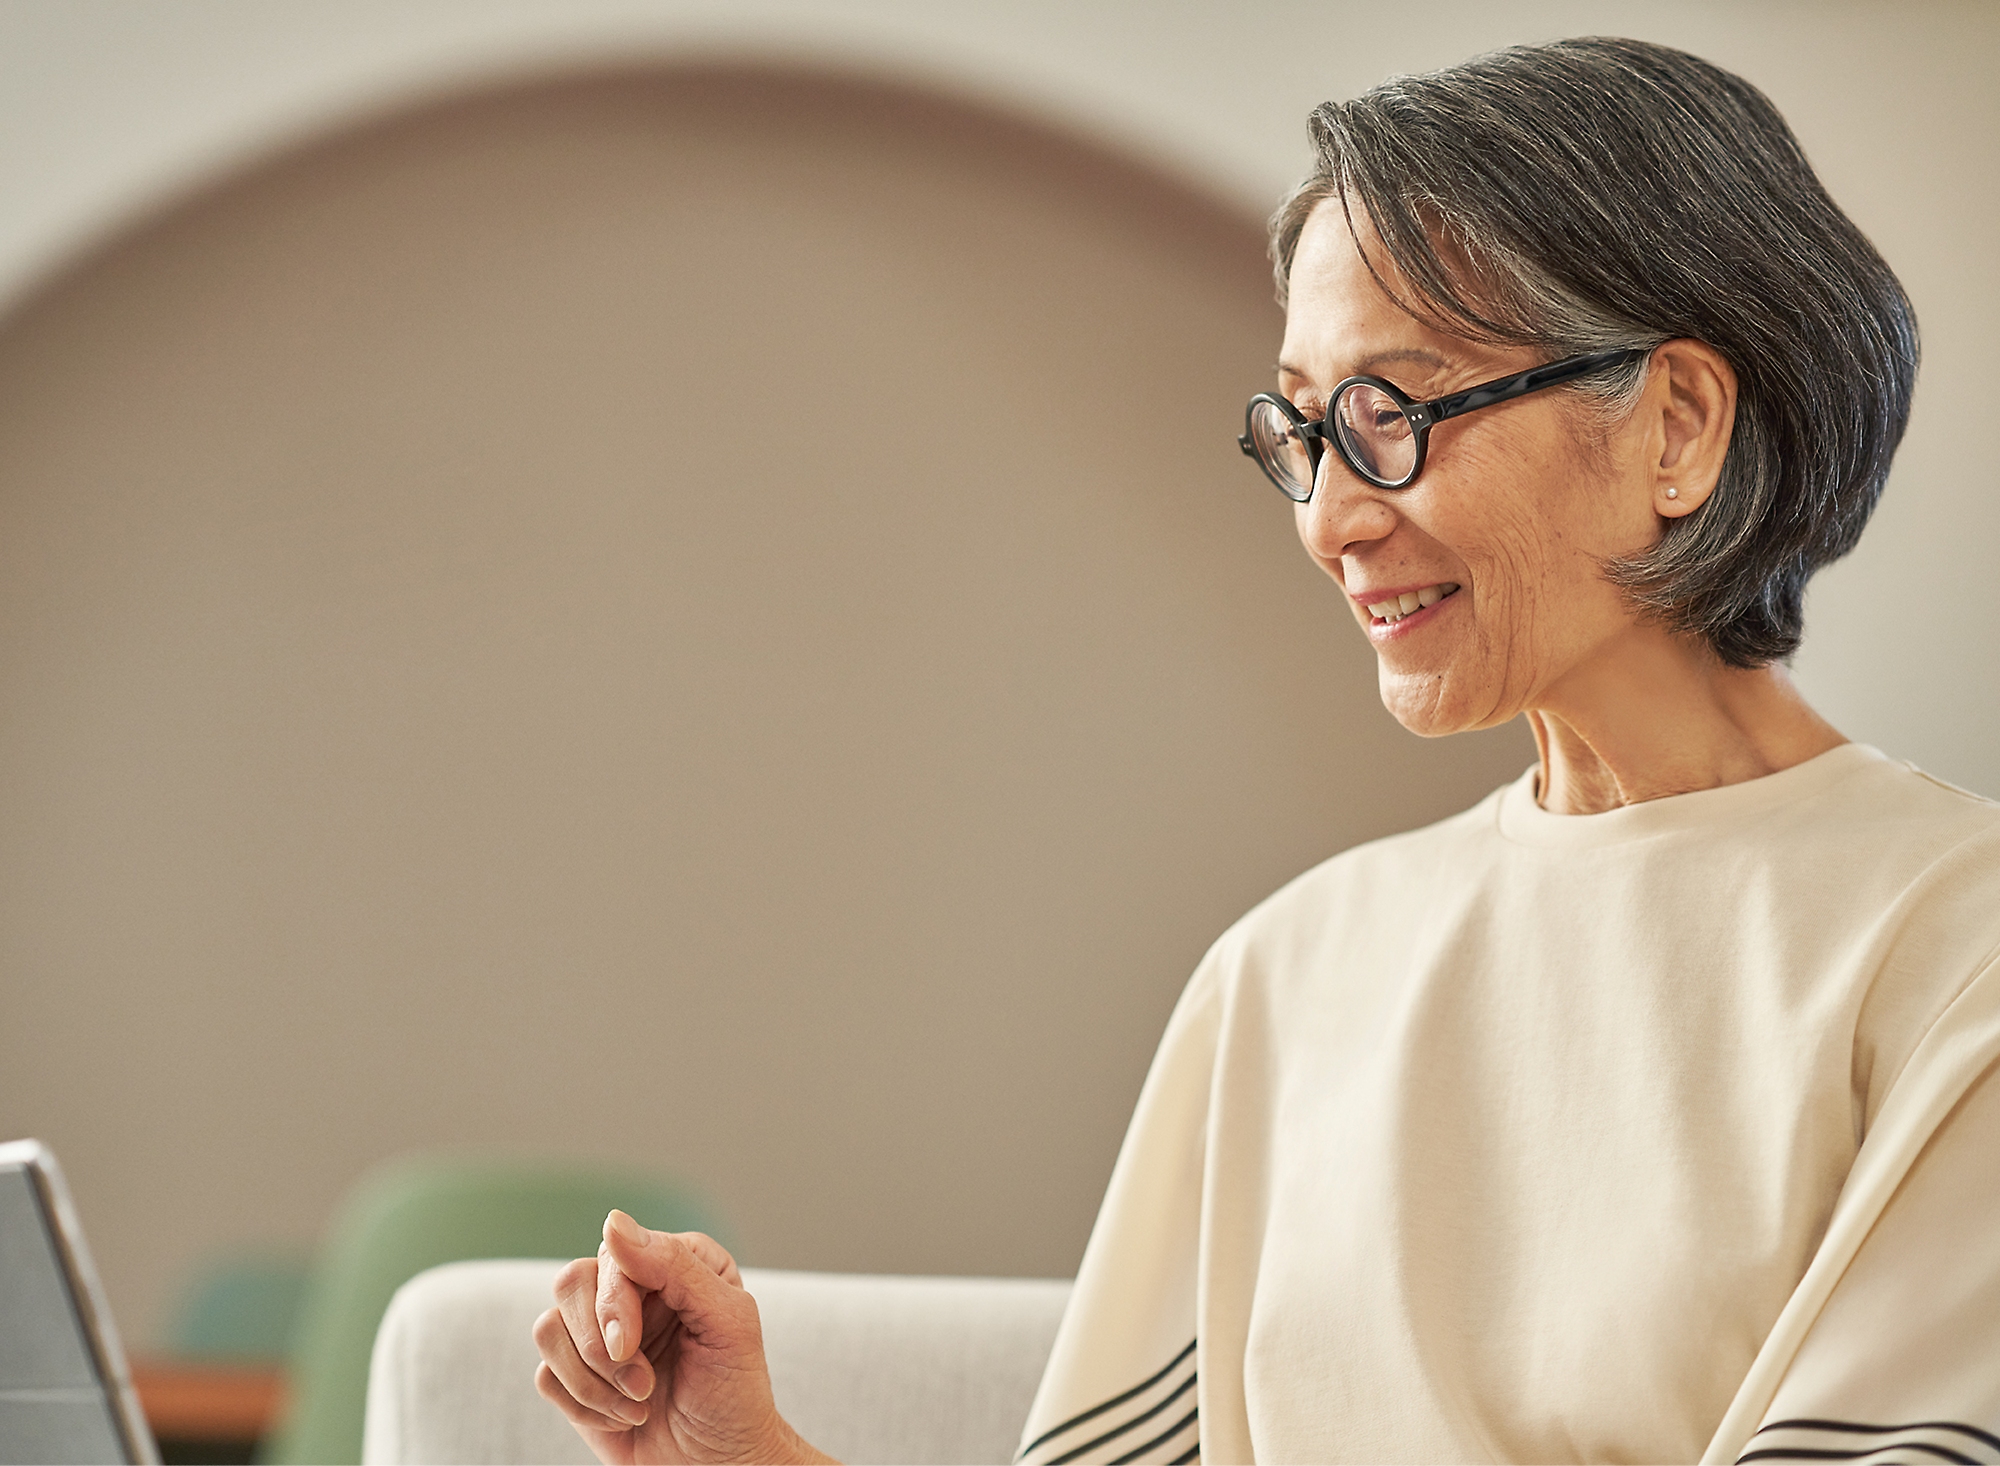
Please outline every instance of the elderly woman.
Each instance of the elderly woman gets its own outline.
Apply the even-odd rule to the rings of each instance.
[[[1408,729],[1431,737],[1527,717],[1539,764],[1458,818],[1345,853],[1295,880],[1225,933],[1191,980],[1144,1087],[1023,1441],[1029,1461],[2000,1459],[2000,809],[1842,738],[1787,680],[1810,574],[1852,547],[1877,499],[1908,413],[1917,353],[1912,311],[1888,267],[1823,191],[1783,121],[1755,88],[1693,56],[1625,40],[1581,40],[1499,53],[1316,111],[1317,170],[1274,219],[1274,258],[1288,309],[1277,392],[1252,399],[1243,446],[1291,501],[1305,551],[1339,584],[1379,659],[1382,698]],[[601,1258],[573,1265],[539,1328],[542,1385],[606,1460],[814,1459],[772,1404],[751,1303],[726,1255],[705,1239],[649,1233],[614,1213]]]

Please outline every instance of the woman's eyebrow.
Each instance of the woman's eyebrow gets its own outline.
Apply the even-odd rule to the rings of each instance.
[[[1377,352],[1363,359],[1359,366],[1364,370],[1395,362],[1416,362],[1439,370],[1447,365],[1446,359],[1438,353],[1423,347],[1407,347]]]
[[[1395,363],[1416,363],[1441,370],[1449,364],[1442,355],[1425,347],[1402,347],[1376,351],[1362,358],[1350,374],[1366,374],[1383,365]],[[1311,381],[1311,372],[1280,359],[1275,365],[1275,372]]]

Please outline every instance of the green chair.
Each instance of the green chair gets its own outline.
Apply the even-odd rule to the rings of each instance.
[[[170,1316],[163,1340],[165,1354],[175,1359],[223,1364],[280,1364],[291,1355],[296,1322],[311,1272],[307,1257],[273,1252],[225,1253],[212,1257],[191,1276]]]
[[[705,1208],[690,1192],[652,1176],[464,1157],[417,1157],[385,1165],[359,1182],[335,1220],[305,1296],[289,1367],[290,1405],[260,1459],[277,1463],[320,1463],[331,1466],[360,1463],[367,1375],[374,1336],[394,1292],[408,1279],[433,1266],[460,1260],[514,1257],[576,1257],[595,1253],[606,1213],[615,1206],[658,1229],[714,1231]]]

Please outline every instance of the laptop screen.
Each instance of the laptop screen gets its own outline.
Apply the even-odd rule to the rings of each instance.
[[[132,1462],[146,1449],[128,1440],[129,1426],[122,1424],[115,1342],[107,1342],[90,1295],[94,1286],[73,1259],[81,1242],[66,1246],[56,1214],[61,1183],[39,1147],[0,1146],[0,1463]]]

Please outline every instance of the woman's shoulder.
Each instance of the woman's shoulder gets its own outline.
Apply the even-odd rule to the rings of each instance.
[[[1846,776],[1827,791],[1827,796],[1796,812],[1795,833],[1847,851],[1851,860],[1899,871],[1910,881],[1921,881],[1927,872],[1952,867],[2000,892],[2000,804],[1866,745],[1850,744],[1841,749]],[[1993,908],[2000,917],[2000,899]]]
[[[1857,745],[1880,760],[1884,775],[1883,786],[1892,806],[1908,818],[1960,825],[1970,834],[2000,832],[2000,802],[1947,781],[1905,760],[1894,759],[1864,745]]]
[[[1499,850],[1498,813],[1502,800],[1522,782],[1532,780],[1533,769],[1464,810],[1428,825],[1363,842],[1323,860],[1292,878],[1241,916],[1216,943],[1216,955],[1232,958],[1258,946],[1283,946],[1365,912],[1378,917],[1404,907],[1413,892],[1431,892],[1464,881],[1473,869],[1489,863]]]

